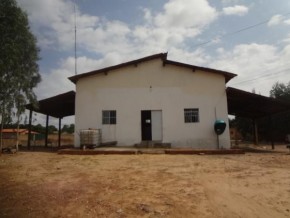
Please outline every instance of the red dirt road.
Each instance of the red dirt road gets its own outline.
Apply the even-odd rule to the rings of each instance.
[[[203,156],[191,155],[111,155],[79,156],[59,155],[55,153],[33,152],[20,152],[14,155],[0,155],[0,217],[227,217],[231,218],[238,217],[290,217],[290,155],[280,154],[258,154]]]

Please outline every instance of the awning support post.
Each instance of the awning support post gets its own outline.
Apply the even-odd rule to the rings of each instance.
[[[46,118],[46,123],[45,138],[45,147],[47,147],[48,143],[48,131],[49,119],[49,115],[47,115]]]
[[[258,143],[258,129],[257,120],[255,119],[253,119],[253,133],[254,139],[253,137],[254,141],[253,139],[255,145],[258,145],[259,141]]]
[[[58,147],[62,146],[61,145],[61,118],[59,118],[59,123],[58,136]]]
[[[272,149],[273,151],[275,148],[275,146],[273,136],[273,127],[272,116],[269,116],[269,132],[270,138]]]

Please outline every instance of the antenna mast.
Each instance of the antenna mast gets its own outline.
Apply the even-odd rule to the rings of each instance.
[[[77,48],[77,42],[76,44],[77,38],[76,31],[77,33],[76,24],[76,4],[74,0],[74,28],[75,26],[74,31],[74,35],[75,39],[74,37],[75,42],[74,45],[75,61],[75,75],[77,75],[77,50],[76,46]]]

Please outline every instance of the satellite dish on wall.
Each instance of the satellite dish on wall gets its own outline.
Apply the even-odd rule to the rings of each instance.
[[[214,124],[214,128],[215,132],[217,135],[217,149],[219,149],[219,135],[220,135],[225,131],[226,127],[226,122],[222,120],[216,120]]]
[[[225,121],[221,120],[216,120],[214,125],[214,129],[217,135],[220,135],[225,131],[226,125]]]

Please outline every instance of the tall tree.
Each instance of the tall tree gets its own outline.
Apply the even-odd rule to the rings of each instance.
[[[290,82],[287,84],[276,82],[272,87],[271,91],[270,92],[270,97],[271,97],[282,100],[287,101],[289,101],[290,103]]]
[[[33,90],[41,80],[38,70],[39,50],[36,44],[36,39],[30,30],[28,19],[26,14],[17,4],[15,0],[0,0],[0,46],[1,50],[0,55],[0,103],[1,107],[0,111],[1,119],[1,127],[2,129],[6,119],[12,115],[12,108],[15,107],[17,111],[17,116],[23,112],[23,104],[30,102],[35,103],[36,101],[36,96]],[[2,152],[2,135],[0,135],[0,147]]]
[[[17,126],[16,145],[16,149],[18,152],[19,142],[19,130],[21,114],[24,113],[25,109],[25,106],[24,106],[26,102],[24,97],[25,96],[19,93],[18,94],[15,99],[15,106],[16,110],[15,115],[17,120],[16,122]]]
[[[274,128],[277,132],[274,132],[274,136],[278,137],[281,139],[285,139],[288,134],[289,136],[290,132],[290,112],[288,111],[289,112],[285,112],[275,115],[273,118],[273,122]],[[290,103],[290,82],[286,83],[282,83],[276,82],[272,87],[270,94],[271,97]]]
[[[74,133],[74,124],[67,125],[65,124],[62,129],[62,132],[65,132],[70,134]]]

